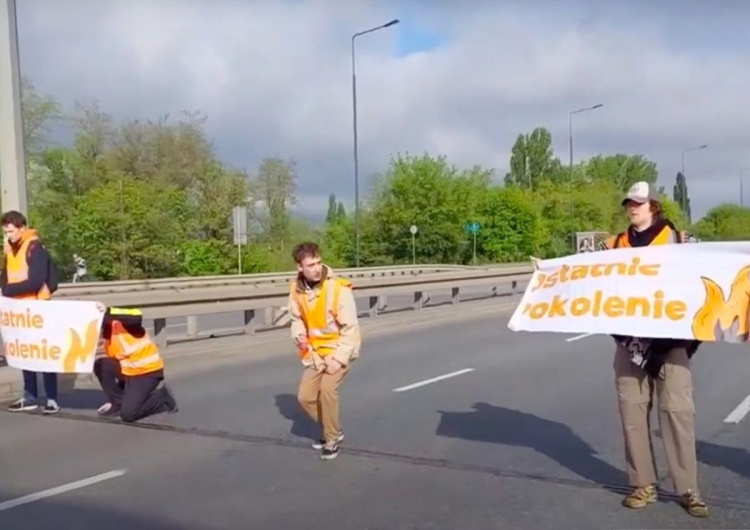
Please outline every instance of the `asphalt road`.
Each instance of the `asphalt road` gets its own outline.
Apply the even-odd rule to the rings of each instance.
[[[230,312],[198,316],[198,323],[199,335],[210,335],[214,333],[222,333],[242,329],[244,325],[242,312]],[[496,294],[508,294],[512,291],[511,283],[498,285],[497,289],[493,290],[492,286],[461,289],[461,301],[470,301],[486,299]],[[414,300],[413,295],[389,295],[378,308],[379,312],[383,314],[409,310],[414,306]],[[167,319],[167,327],[168,337],[173,340],[187,338],[187,317]],[[449,303],[451,299],[449,289],[445,292],[426,293],[423,303],[424,307],[432,307]],[[365,298],[357,298],[356,302],[360,316],[365,317],[369,310],[369,300]],[[523,292],[528,282],[519,282],[515,292]],[[146,325],[153,330],[153,321],[147,320]],[[262,314],[259,318],[264,318]]]
[[[97,421],[87,408],[100,404],[101,394],[81,389],[62,403],[66,414],[55,418],[0,412],[0,470],[0,528],[49,529],[83,528],[181,530],[268,528],[405,529],[575,528],[580,529],[744,528],[750,520],[750,418],[733,425],[723,421],[749,394],[750,366],[746,347],[704,345],[694,363],[701,486],[712,510],[709,519],[693,519],[673,502],[662,502],[637,512],[620,507],[625,478],[612,375],[612,342],[607,338],[513,333],[506,329],[507,314],[369,337],[362,355],[342,389],[345,441],[341,456],[332,462],[322,462],[307,440],[317,434],[301,415],[295,399],[299,368],[285,345],[266,345],[268,355],[170,359],[168,369],[182,411],[153,418],[141,428]],[[62,486],[65,491],[14,506],[7,501]],[[663,487],[670,489],[659,439],[655,440]],[[469,369],[458,375],[413,388],[420,381]],[[75,483],[93,477],[101,482],[89,485]]]

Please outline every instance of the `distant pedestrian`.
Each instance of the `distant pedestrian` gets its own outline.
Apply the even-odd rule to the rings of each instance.
[[[77,254],[73,254],[73,258],[75,266],[75,272],[73,278],[73,283],[77,283],[87,274],[87,270],[86,261],[82,257]]]
[[[630,508],[642,508],[657,501],[656,476],[649,419],[655,390],[658,403],[661,434],[674,488],[681,497],[681,505],[694,517],[707,517],[708,509],[698,490],[696,444],[695,440],[693,388],[690,361],[700,342],[671,339],[640,337],[636,336],[615,336],[616,350],[614,361],[615,382],[624,438],[626,464],[630,484],[635,490],[623,499],[623,505]],[[630,225],[627,230],[608,240],[605,245],[607,249],[681,243],[685,241],[684,233],[678,231],[670,221],[663,216],[658,194],[652,185],[646,182],[639,182],[632,187],[622,202],[630,219]]]
[[[339,453],[339,445],[345,437],[339,420],[339,388],[349,371],[353,361],[358,358],[361,341],[360,330],[355,302],[350,282],[335,275],[332,269],[322,263],[320,249],[315,243],[303,243],[294,248],[292,254],[297,266],[298,274],[291,286],[288,305],[291,318],[291,333],[304,367],[298,390],[298,400],[304,410],[322,429],[322,438],[313,444],[313,448],[321,450],[321,459],[335,459]]]
[[[55,269],[49,254],[40,241],[36,230],[28,228],[25,216],[18,211],[9,211],[4,213],[0,219],[3,227],[4,243],[4,265],[0,278],[0,285],[2,296],[17,299],[26,299],[49,300],[57,286],[57,278],[53,276]],[[10,406],[9,410],[14,412],[35,410],[39,407],[37,373],[23,369],[24,395]],[[60,408],[57,402],[58,384],[56,373],[43,373],[43,382],[47,400],[43,410],[46,415],[59,412]]]

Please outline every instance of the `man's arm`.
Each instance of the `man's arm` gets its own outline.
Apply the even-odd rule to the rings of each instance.
[[[340,326],[340,335],[337,347],[332,356],[337,361],[345,366],[349,364],[354,353],[360,348],[361,344],[360,326],[358,321],[357,310],[353,293],[351,288],[342,286],[340,291],[337,312],[337,320]]]
[[[306,337],[307,335],[307,331],[304,323],[301,318],[300,312],[293,292],[290,292],[288,299],[287,306],[290,317],[291,325],[291,336],[293,340],[297,339],[299,335]]]
[[[7,284],[2,287],[2,295],[10,297],[19,296],[38,293],[44,285],[47,280],[48,267],[50,258],[48,253],[44,247],[38,242],[33,242],[29,250],[28,259],[28,278],[24,281],[12,284]]]
[[[7,284],[7,265],[4,258],[3,263],[2,271],[0,273],[0,290],[2,290]]]

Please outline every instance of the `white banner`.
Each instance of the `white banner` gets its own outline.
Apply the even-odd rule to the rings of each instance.
[[[655,338],[696,339],[702,341],[747,342],[750,301],[750,242],[712,242],[625,248],[578,254],[556,259],[538,261],[536,270],[520,303],[509,322],[509,328],[515,331],[616,334]]]
[[[0,296],[0,330],[7,364],[11,367],[39,372],[76,373],[93,373],[93,367],[102,321],[104,316],[96,307],[96,302],[55,300],[18,300]]]

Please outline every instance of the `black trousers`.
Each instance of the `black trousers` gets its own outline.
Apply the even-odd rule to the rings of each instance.
[[[113,358],[108,357],[99,359],[95,362],[94,372],[112,405],[120,408],[120,418],[125,422],[133,422],[148,416],[168,411],[168,396],[166,388],[157,388],[164,379],[164,374],[163,370],[136,376],[126,376],[122,374],[119,361]]]

